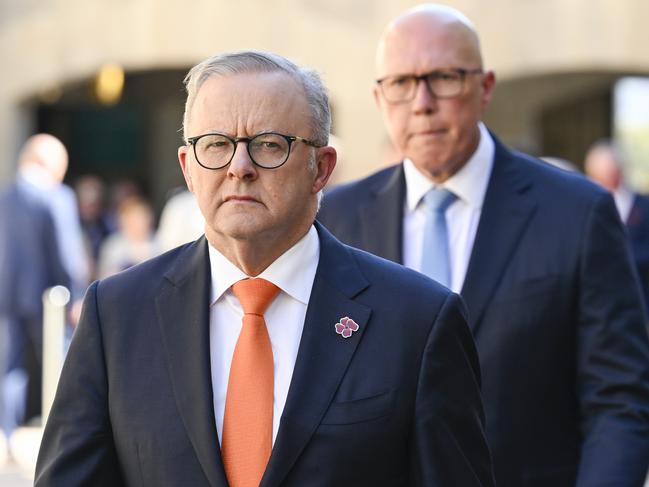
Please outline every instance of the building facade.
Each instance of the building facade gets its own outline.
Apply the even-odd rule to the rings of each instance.
[[[161,202],[168,189],[183,182],[176,158],[183,103],[182,78],[190,66],[216,52],[253,48],[274,51],[321,72],[330,90],[334,117],[333,130],[343,158],[335,175],[338,182],[365,175],[393,159],[373,95],[375,45],[387,21],[416,2],[401,0],[243,0],[236,2],[221,0],[0,0],[0,59],[4,73],[0,101],[0,184],[14,177],[17,150],[28,135],[40,130],[60,136],[71,150],[70,179],[85,173],[97,173],[106,178],[135,178],[144,182],[157,204]],[[495,70],[498,82],[495,98],[485,120],[509,144],[540,155],[560,156],[580,165],[585,148],[596,138],[612,135],[612,95],[615,82],[624,75],[649,75],[649,30],[645,26],[649,13],[649,2],[642,0],[454,0],[446,2],[472,17],[481,36],[486,67]],[[101,67],[115,64],[125,73],[118,102],[101,103],[95,88]]]

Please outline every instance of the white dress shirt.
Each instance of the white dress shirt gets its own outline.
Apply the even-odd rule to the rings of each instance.
[[[616,190],[612,193],[618,212],[623,223],[627,222],[631,212],[635,195],[626,187],[626,186],[622,185]]]
[[[449,245],[451,277],[450,289],[459,294],[463,285],[477,230],[486,191],[492,169],[495,150],[495,144],[484,124],[479,123],[480,141],[475,152],[464,166],[455,174],[440,185],[454,193],[458,197],[447,209],[446,216],[449,238]],[[403,257],[405,265],[420,272],[423,250],[423,234],[425,226],[426,214],[420,203],[423,197],[435,184],[416,168],[413,162],[406,158],[404,165],[406,188],[406,202],[404,208]]]
[[[317,232],[313,226],[304,237],[275,261],[258,276],[275,284],[281,291],[269,306],[264,315],[271,342],[274,364],[273,445],[276,438],[280,420],[285,404],[295,364],[309,300],[319,259],[320,246]],[[234,349],[242,327],[243,309],[230,287],[236,282],[249,277],[210,245],[209,252],[211,269],[210,352],[214,409],[219,442],[222,441],[223,421],[230,367]]]

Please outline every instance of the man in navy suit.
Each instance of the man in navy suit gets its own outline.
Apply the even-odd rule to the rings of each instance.
[[[64,268],[58,247],[53,217],[31,181],[36,178],[46,178],[48,170],[31,158],[34,149],[31,138],[21,153],[18,178],[0,193],[0,323],[0,336],[0,347],[4,348],[4,361],[0,361],[0,372],[4,377],[4,381],[0,380],[0,425],[8,436],[24,419],[28,419],[29,403],[37,404],[36,409],[40,408],[43,315],[42,296],[46,289],[55,285],[69,286],[69,277]]]
[[[630,241],[635,264],[641,283],[645,300],[645,306],[649,309],[649,198],[633,192],[625,183],[624,164],[622,154],[616,144],[608,140],[601,140],[594,143],[589,149],[585,157],[584,166],[585,174],[606,189],[612,194],[621,219],[625,223]]]
[[[342,241],[421,271],[429,269],[447,276],[446,285],[463,296],[478,349],[483,376],[482,390],[496,482],[501,487],[536,486],[637,486],[643,483],[649,459],[649,348],[637,280],[633,272],[624,233],[610,195],[588,181],[506,148],[479,121],[494,91],[495,75],[483,67],[478,37],[469,20],[455,9],[428,3],[405,13],[389,25],[380,42],[377,58],[378,79],[374,93],[394,145],[404,157],[403,163],[327,193],[318,218]],[[447,194],[446,207],[434,210],[440,219],[427,209],[430,195]],[[430,263],[442,260],[446,265],[445,274]]]
[[[327,143],[331,119],[326,92],[317,75],[271,53],[244,52],[215,56],[194,67],[186,79],[188,94],[184,124],[186,144],[179,148],[179,161],[189,189],[194,193],[206,221],[204,237],[89,287],[82,315],[67,358],[44,435],[36,471],[36,486],[117,486],[121,485],[245,487],[260,486],[493,486],[490,458],[484,434],[478,359],[460,298],[422,275],[338,242],[323,226],[314,223],[320,193],[335,166],[336,152]],[[272,399],[259,415],[273,419],[262,427],[250,427],[259,417],[241,417],[256,401],[239,402],[239,409],[231,407],[231,395],[248,384],[240,381],[243,357],[258,359],[261,353],[243,354],[239,346],[250,338],[244,314],[256,316],[258,345],[271,341]],[[250,311],[236,289],[251,284],[275,287],[278,293],[265,311]],[[242,456],[264,462],[257,478],[241,457],[229,455],[231,444],[250,441]],[[268,387],[264,366],[248,375],[253,394]],[[238,482],[241,473],[253,480]]]

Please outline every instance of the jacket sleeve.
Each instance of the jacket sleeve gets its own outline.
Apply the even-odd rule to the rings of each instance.
[[[80,320],[67,355],[52,408],[45,429],[36,467],[35,487],[113,486],[124,485],[114,445],[108,408],[108,385],[100,320],[97,309],[97,291],[98,283],[94,283],[87,291]]]
[[[484,414],[480,391],[480,372],[477,352],[466,321],[466,313],[462,300],[456,295],[450,293],[429,333],[422,360],[417,391],[415,418],[413,423],[412,470],[413,485],[421,486],[442,485],[460,485],[464,487],[494,485],[490,454],[484,430]]]
[[[639,285],[632,264],[628,242],[611,197],[607,193],[596,201],[589,215],[583,240],[579,282],[577,330],[577,392],[579,401],[583,442],[577,483],[578,487],[595,486],[638,486],[643,484],[649,460],[649,343]]]

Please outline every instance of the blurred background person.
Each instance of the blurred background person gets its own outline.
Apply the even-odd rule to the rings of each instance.
[[[109,236],[104,242],[100,250],[98,265],[98,278],[102,279],[142,262],[161,253],[161,248],[156,239],[153,229],[153,212],[150,205],[144,198],[137,196],[131,196],[122,201],[117,211],[118,231]]]
[[[106,212],[106,192],[104,182],[98,176],[89,174],[80,177],[76,181],[74,186],[78,201],[81,225],[84,236],[86,248],[90,259],[89,280],[94,280],[96,277],[96,267],[99,255],[99,251],[103,242],[115,229]]]
[[[156,236],[162,251],[170,250],[183,244],[198,239],[204,232],[205,221],[201,213],[195,198],[193,194],[184,188],[173,191],[164,206],[161,214]]]
[[[124,178],[116,181],[110,184],[108,190],[108,199],[107,203],[106,214],[109,224],[113,231],[119,231],[119,213],[123,202],[133,197],[146,199],[142,188],[139,183],[132,179],[128,178]]]
[[[606,485],[637,487],[646,475],[649,457],[649,346],[641,294],[635,278],[625,234],[610,195],[582,176],[555,168],[506,146],[481,122],[497,83],[494,72],[484,67],[478,34],[472,22],[462,13],[445,5],[424,4],[407,11],[388,25],[377,49],[377,80],[373,91],[387,130],[405,160],[360,180],[326,193],[318,219],[346,243],[411,267],[445,284],[464,298],[480,358],[487,435],[491,449],[496,482],[500,487],[541,486],[564,487]]]
[[[625,223],[628,233],[635,263],[641,283],[645,300],[645,305],[649,306],[649,198],[634,192],[626,183],[625,178],[623,154],[616,144],[610,140],[603,139],[594,143],[587,152],[584,163],[584,168],[586,175],[612,193],[617,208],[621,219]]]
[[[47,134],[38,134],[29,138],[20,154],[20,174],[26,191],[30,192],[33,197],[39,199],[47,206],[53,219],[58,247],[62,262],[70,280],[72,300],[76,301],[82,298],[88,283],[89,274],[88,257],[84,245],[76,196],[73,190],[63,182],[68,166],[68,153],[62,142],[54,136]]]
[[[64,172],[65,150],[56,139],[40,135],[28,139],[20,155],[17,180],[0,194],[0,334],[0,348],[4,349],[0,356],[4,355],[0,377],[0,415],[1,425],[7,437],[25,420],[39,413],[40,403],[42,356],[42,321],[43,317],[42,296],[45,289],[55,285],[70,286],[70,279],[60,251],[55,221],[46,197],[60,181]]]

